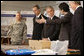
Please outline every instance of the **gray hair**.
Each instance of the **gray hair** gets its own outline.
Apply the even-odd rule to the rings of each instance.
[[[18,11],[16,12],[20,14],[20,11]]]
[[[54,10],[55,9],[51,6],[47,6],[46,9],[50,8],[50,9]]]

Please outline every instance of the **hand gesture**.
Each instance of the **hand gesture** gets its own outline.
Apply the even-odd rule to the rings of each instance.
[[[46,21],[42,15],[41,16],[42,18],[41,19],[37,19],[36,22],[40,24],[47,22]]]

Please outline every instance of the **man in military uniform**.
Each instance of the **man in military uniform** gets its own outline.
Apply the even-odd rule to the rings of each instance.
[[[21,16],[20,12],[17,12],[16,15],[16,19],[14,23],[10,25],[10,30],[9,28],[8,34],[11,38],[11,44],[15,45],[24,44],[27,36],[27,27],[24,21],[21,20]]]

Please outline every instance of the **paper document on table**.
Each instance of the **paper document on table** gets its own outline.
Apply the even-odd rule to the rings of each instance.
[[[62,41],[56,40],[58,41],[51,41],[51,49],[54,51],[58,52],[58,55],[66,55],[68,47],[68,41],[66,40],[67,41]]]
[[[57,55],[57,52],[54,51],[49,49],[41,49],[37,50],[33,50],[37,52],[31,55]]]

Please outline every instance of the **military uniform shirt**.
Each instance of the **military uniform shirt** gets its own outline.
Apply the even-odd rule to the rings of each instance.
[[[22,40],[25,40],[27,36],[27,27],[25,23],[26,22],[21,22],[23,21],[19,22],[16,22],[10,26],[10,29],[8,34],[11,36],[11,42],[17,42],[15,43],[21,42],[22,44]]]

